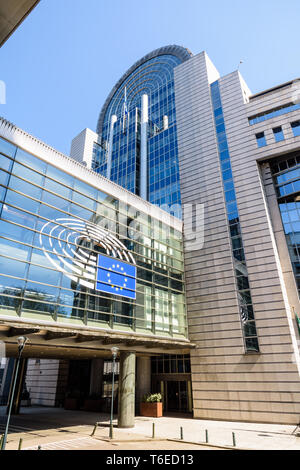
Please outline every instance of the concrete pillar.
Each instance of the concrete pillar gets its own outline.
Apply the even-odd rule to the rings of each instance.
[[[137,357],[137,365],[136,396],[136,400],[137,410],[139,410],[139,406],[143,396],[146,394],[151,393],[151,357]]]
[[[136,376],[135,372],[136,356],[135,352],[121,351],[120,356],[120,364],[119,387],[119,400],[118,423],[118,427],[123,428],[129,428],[134,427],[135,409],[135,384]]]
[[[96,358],[91,361],[91,371],[90,390],[90,394],[96,394],[100,396],[101,398],[102,390],[103,375],[104,363],[104,359],[100,358]]]

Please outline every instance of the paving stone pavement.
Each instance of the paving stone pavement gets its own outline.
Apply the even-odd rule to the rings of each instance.
[[[115,448],[124,449],[156,449],[184,449],[194,448],[202,451],[205,447],[199,445],[205,443],[207,431],[209,449],[215,446],[224,446],[228,448],[233,448],[233,432],[237,449],[270,450],[300,450],[300,428],[295,432],[296,425],[284,425],[218,421],[200,420],[181,415],[165,416],[161,418],[148,418],[139,416],[135,417],[135,427],[130,429],[118,429],[116,418],[114,422],[114,442],[109,441],[109,415],[80,411],[69,411],[62,409],[35,407],[21,409],[21,415],[12,416],[7,445],[7,449],[17,449],[21,437],[22,441],[22,449],[50,446],[48,450],[71,449],[111,449]],[[5,410],[2,406],[0,410],[0,435],[4,430],[6,419]],[[152,428],[155,423],[155,436],[158,440],[152,440]],[[91,436],[96,422],[100,423],[93,437]],[[184,442],[179,439],[182,435]]]

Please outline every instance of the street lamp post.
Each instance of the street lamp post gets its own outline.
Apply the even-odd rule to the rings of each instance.
[[[13,382],[12,392],[11,393],[6,425],[5,432],[2,439],[1,450],[5,450],[6,444],[9,425],[11,413],[15,390],[18,373],[21,356],[26,343],[28,339],[27,337],[22,336],[18,338],[18,356],[14,375]]]
[[[114,386],[115,366],[115,362],[119,348],[115,346],[114,345],[111,349],[113,359],[112,374],[112,385],[111,404],[110,423],[110,431],[109,436],[112,440],[113,436],[113,413],[114,393]]]

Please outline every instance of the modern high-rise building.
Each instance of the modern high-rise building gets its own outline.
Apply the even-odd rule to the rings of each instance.
[[[174,68],[191,58],[191,52],[180,46],[169,46],[158,49],[147,55],[137,62],[127,71],[113,88],[102,108],[98,121],[96,134],[87,128],[72,141],[71,156],[80,162],[85,161],[88,167],[99,173],[154,204],[159,206],[177,216],[181,217],[181,202],[179,182],[179,171],[174,78]]]
[[[191,353],[191,361],[194,417],[217,419],[298,423],[300,411],[299,302],[300,262],[300,97],[299,80],[294,80],[253,95],[238,70],[222,77],[204,51],[194,56],[184,47],[170,46],[155,50],[134,64],[121,78],[111,91],[101,111],[96,132],[87,138],[88,129],[80,137],[86,153],[85,160],[89,167],[180,217],[183,209],[185,238],[184,250],[189,338],[198,345]],[[76,151],[74,139],[70,155],[82,162],[82,153]],[[173,203],[180,209],[174,211]]]

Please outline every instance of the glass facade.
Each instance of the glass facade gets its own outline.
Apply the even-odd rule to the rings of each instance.
[[[169,54],[155,56],[139,66],[126,78],[115,92],[107,107],[101,127],[97,130],[102,139],[102,147],[95,144],[93,156],[93,169],[125,188],[139,195],[140,189],[141,125],[141,99],[143,94],[147,94],[149,102],[148,110],[149,120],[148,124],[147,155],[147,200],[176,216],[181,217],[181,202],[179,182],[179,172],[174,85],[174,74],[173,69],[182,62],[177,56]],[[114,114],[118,118],[114,126],[111,153],[111,167],[110,176],[108,172],[108,156],[111,127],[111,119]]]
[[[230,234],[238,297],[245,348],[246,352],[259,351],[259,347],[256,328],[247,268],[243,245],[242,236],[232,171],[224,119],[219,85],[218,81],[211,84],[211,95],[215,124],[220,163],[228,224]]]
[[[284,228],[287,243],[294,272],[299,294],[300,296],[300,153],[286,156],[271,162],[270,164],[277,195],[279,207]]]
[[[134,208],[44,161],[0,139],[0,314],[31,319],[39,319],[72,324],[80,324],[108,329],[135,331],[170,336],[187,337],[183,272],[183,258],[181,233],[158,220]],[[135,298],[122,297],[122,284],[114,280],[115,288],[113,295],[96,289],[97,260],[100,254],[109,259],[116,258],[115,278],[119,280],[123,267],[134,265],[136,270],[136,283],[127,283],[127,289],[136,289]],[[117,260],[122,260],[118,272]],[[109,267],[104,266],[108,273]],[[128,276],[134,275],[128,271]]]
[[[164,354],[166,355],[154,356],[151,359],[151,374],[176,374],[191,373],[190,354],[184,355],[172,355]]]

